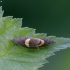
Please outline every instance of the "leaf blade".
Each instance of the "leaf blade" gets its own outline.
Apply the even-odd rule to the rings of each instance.
[[[0,35],[0,70],[17,70],[15,69],[20,70],[36,70],[40,67],[43,66],[44,63],[48,63],[49,62],[45,59],[47,58],[55,54],[54,53],[54,52],[59,51],[61,49],[65,49],[69,47],[70,47],[70,38],[66,38],[51,36],[47,36],[47,38],[51,38],[49,39],[57,41],[56,42],[55,44],[43,47],[38,48],[40,49],[34,50],[36,49],[31,49],[23,47],[20,46],[16,44],[11,41],[12,38],[23,37],[21,36],[28,37],[32,37],[32,38],[34,37],[39,38],[46,37],[46,33],[45,35],[45,33],[35,33],[35,29],[26,27],[22,28],[21,29],[22,22],[22,18],[15,19],[10,16],[4,17],[2,17],[3,14],[2,7],[0,7],[0,19],[1,17],[0,22],[0,32],[1,30]]]

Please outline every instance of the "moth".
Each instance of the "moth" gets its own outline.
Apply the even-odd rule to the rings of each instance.
[[[20,37],[21,38],[16,38],[12,39],[12,41],[19,45],[23,47],[24,46],[28,47],[26,48],[31,48],[36,49],[42,46],[49,46],[51,44],[57,43],[53,40],[48,39],[50,38],[32,38]]]

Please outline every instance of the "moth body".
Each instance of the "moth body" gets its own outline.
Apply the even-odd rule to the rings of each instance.
[[[38,48],[42,46],[47,46],[51,44],[54,44],[56,42],[53,40],[48,39],[50,38],[31,38],[19,37],[21,38],[16,38],[12,39],[12,41],[21,46],[25,46],[29,48]]]

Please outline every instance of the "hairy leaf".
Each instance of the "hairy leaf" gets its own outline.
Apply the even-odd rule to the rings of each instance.
[[[53,36],[46,36],[46,34],[42,33],[35,33],[35,29],[26,27],[21,28],[22,22],[22,18],[14,18],[10,16],[4,17],[3,18],[3,14],[2,7],[0,7],[0,70],[36,70],[43,65],[43,64],[49,62],[44,58],[48,58],[50,56],[54,55],[54,52],[59,51],[61,49],[67,49],[65,48],[70,47],[70,39],[68,38],[62,38],[61,36],[61,38]],[[40,47],[39,49],[31,49],[23,47],[20,46],[16,44],[11,41],[12,38],[23,37],[21,36],[26,37],[37,37],[35,38],[47,37],[51,39],[56,41],[56,43],[52,45],[44,47]]]

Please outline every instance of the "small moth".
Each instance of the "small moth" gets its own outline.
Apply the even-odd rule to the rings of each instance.
[[[48,39],[50,38],[31,38],[19,37],[21,38],[16,38],[12,39],[12,41],[21,46],[27,46],[25,47],[36,49],[40,47],[41,46],[47,46],[51,44],[54,44],[56,42],[53,40]]]

